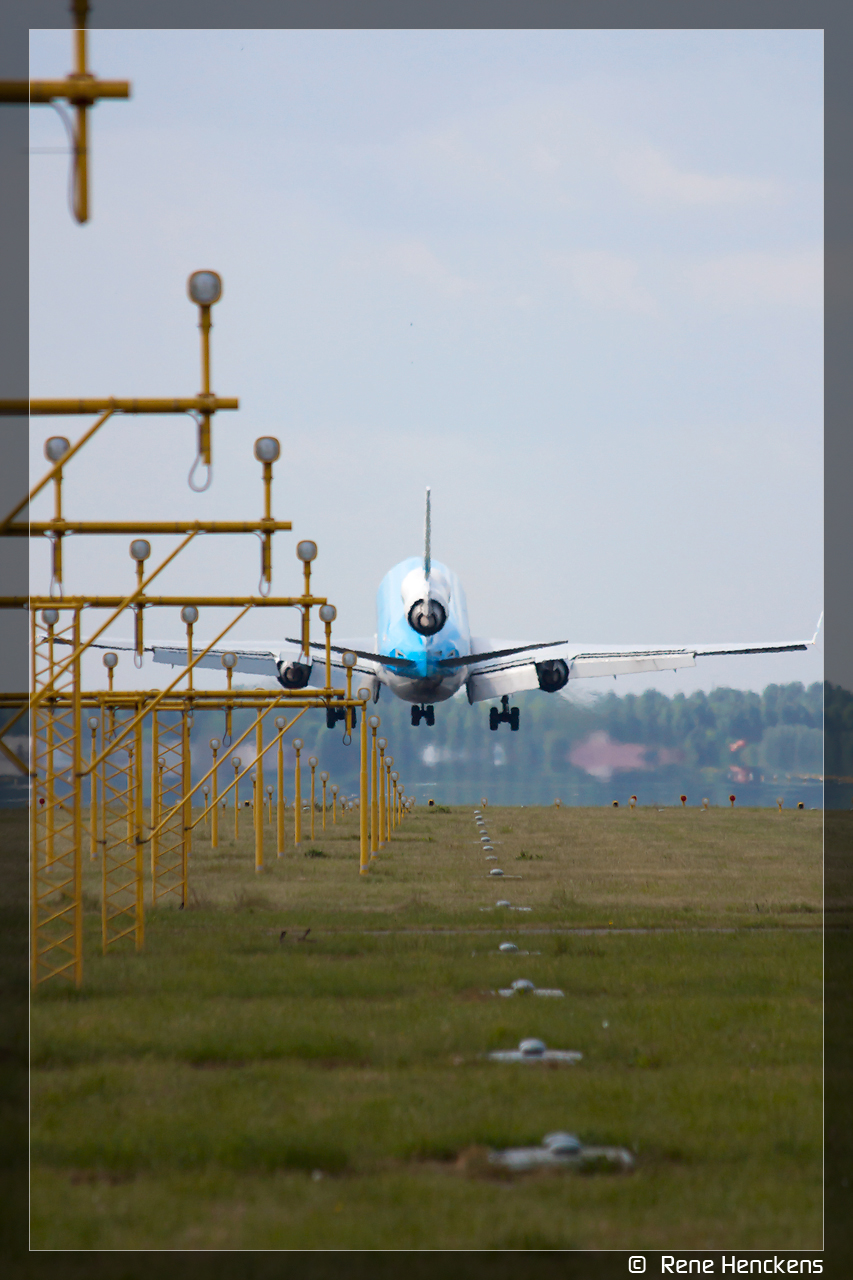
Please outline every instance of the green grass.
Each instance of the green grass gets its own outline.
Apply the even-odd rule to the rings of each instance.
[[[366,877],[358,877],[353,821],[304,841],[326,857],[286,856],[254,874],[250,831],[214,852],[203,835],[192,854],[192,909],[148,911],[145,950],[100,956],[97,911],[88,911],[84,989],[40,990],[32,1010],[32,1247],[58,1249],[505,1248],[819,1248],[821,1243],[821,975],[819,815],[712,811],[486,810],[500,862],[524,879],[489,884],[470,810],[419,812]],[[560,1127],[589,1140],[630,1146],[638,1159],[633,1175],[529,1175],[502,1180],[484,1175],[477,1149],[533,1141]],[[502,1066],[481,1055],[533,1035],[585,1054],[577,1067]],[[565,990],[562,1001],[502,1000],[487,993],[519,976]],[[533,906],[531,913],[480,911],[500,897]],[[500,955],[496,945],[507,936],[540,955]],[[97,904],[97,868],[86,867],[87,900]]]

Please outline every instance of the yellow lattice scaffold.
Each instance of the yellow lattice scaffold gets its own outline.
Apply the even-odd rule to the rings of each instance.
[[[192,802],[215,769],[193,784],[190,737],[193,709],[204,706],[224,708],[229,737],[231,712],[239,707],[253,711],[255,720],[239,741],[253,733],[259,770],[255,801],[262,797],[262,760],[272,750],[280,754],[281,736],[309,706],[344,716],[349,736],[356,707],[364,714],[371,690],[351,688],[356,653],[342,653],[347,687],[333,689],[331,627],[337,610],[311,589],[311,565],[318,551],[314,541],[301,541],[295,549],[305,575],[300,596],[272,596],[272,536],[291,529],[290,522],[273,519],[271,505],[273,466],[281,452],[275,436],[256,439],[253,456],[262,464],[263,516],[253,521],[136,521],[68,520],[63,510],[63,470],[105,424],[119,414],[192,414],[198,427],[198,452],[188,483],[199,492],[211,483],[212,417],[220,410],[238,408],[238,399],[214,396],[210,388],[210,313],[223,289],[217,272],[198,271],[189,276],[188,293],[199,309],[203,389],[191,398],[0,400],[0,414],[69,415],[94,412],[100,415],[74,444],[59,435],[44,443],[49,470],[0,522],[0,536],[46,538],[50,543],[50,594],[0,598],[0,607],[30,610],[32,654],[30,694],[0,694],[0,707],[12,713],[0,727],[0,753],[30,780],[32,800],[32,986],[55,980],[82,981],[83,947],[82,860],[100,861],[102,951],[144,945],[145,871],[149,868],[152,907],[186,906],[192,831],[211,811],[205,799],[196,818]],[[251,691],[231,690],[237,655],[215,648],[250,611],[293,607],[301,613],[300,661],[311,664],[314,650],[324,650],[325,679],[322,687]],[[144,618],[150,609],[179,609],[187,630],[181,673],[163,689],[132,692],[113,690],[113,672],[118,659],[111,645],[103,660],[109,676],[107,690],[81,690],[81,659],[93,649],[108,649],[107,632],[118,621],[132,618],[134,638],[128,645],[140,666],[145,652]],[[232,596],[154,596],[150,585],[196,538],[222,534],[258,536],[262,545],[259,594]],[[63,594],[63,544],[68,535],[131,536],[130,555],[136,567],[136,586],[123,595]],[[237,610],[203,649],[192,640],[200,608]],[[212,661],[225,667],[227,687],[223,694],[193,689],[195,667]],[[362,731],[360,868],[367,871],[367,760]],[[49,484],[54,488],[54,515],[48,522],[18,518]],[[30,711],[31,747],[29,762],[13,749],[9,733]],[[300,709],[272,739],[265,740],[261,721],[276,707]],[[180,535],[182,540],[151,569],[151,544],[142,535]],[[263,804],[255,803],[255,871],[263,872]],[[311,610],[316,606],[325,625],[325,644],[310,641]],[[283,853],[281,794],[277,853]],[[108,616],[93,625],[91,610]]]
[[[191,711],[157,711],[152,712],[151,779],[151,847],[150,851],[151,903],[155,908],[172,899],[184,908],[187,898],[187,872],[191,841],[191,782],[190,727]]]
[[[32,709],[30,769],[33,805],[31,828],[31,968],[33,985],[55,978],[69,979],[79,986],[82,979],[82,861],[83,824],[79,781],[81,768],[80,609],[62,610],[51,606],[31,614],[31,676],[33,693],[41,696]],[[69,663],[57,664],[57,642],[69,642],[76,657]]]
[[[104,740],[105,744],[101,766],[101,828],[102,832],[101,899],[101,920],[102,946],[104,953],[124,939],[132,939],[138,951],[144,943],[143,866],[144,851],[142,826],[143,808],[143,755],[142,722],[134,707],[118,715],[112,706],[105,709]],[[111,744],[135,717],[136,723],[131,734],[112,749]]]

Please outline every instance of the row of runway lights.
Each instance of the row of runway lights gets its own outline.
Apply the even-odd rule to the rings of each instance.
[[[629,797],[629,806],[632,811],[637,807],[638,800],[636,794]],[[700,809],[705,810],[709,810],[710,806],[710,802],[708,798],[702,798]],[[784,799],[778,796],[776,803],[779,811],[781,812],[784,804]],[[678,797],[684,809],[687,805],[687,796],[683,794]],[[733,810],[736,800],[736,794],[730,794],[728,798]],[[620,801],[613,799],[611,807],[616,808],[620,807]],[[558,798],[554,800],[554,806],[560,808],[562,803]],[[797,803],[797,808],[802,811],[805,807],[803,801]]]

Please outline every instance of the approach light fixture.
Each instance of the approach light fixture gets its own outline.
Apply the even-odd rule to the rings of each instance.
[[[47,460],[53,463],[59,462],[71,448],[70,441],[65,437],[59,436],[55,436],[47,439],[44,445],[44,453]]]
[[[265,464],[271,464],[279,459],[281,450],[279,439],[269,436],[257,438],[254,444],[254,455],[257,460]]]
[[[140,564],[149,558],[151,554],[151,544],[145,539],[135,539],[130,544],[129,550],[131,558]]]
[[[380,727],[380,717],[374,714],[369,717],[368,722],[369,725],[374,731]]]
[[[113,652],[108,652],[103,655],[103,665],[109,669],[113,669],[117,666],[118,660],[118,655]]]
[[[319,762],[318,758],[315,756],[311,756],[308,761],[309,765],[312,769],[316,768]]]
[[[321,781],[325,783],[328,782],[329,777],[329,773],[326,771],[321,771],[320,776]]]
[[[377,738],[377,745],[380,749],[380,750],[384,751],[387,745],[387,741],[384,737]]]
[[[399,773],[396,771],[392,771],[390,776],[393,782],[397,782],[399,778]]]
[[[342,664],[345,668],[353,668],[357,662],[357,655],[349,650],[343,653],[341,660]]]
[[[336,607],[330,604],[325,604],[319,607],[318,613],[321,621],[325,623],[331,623],[335,621],[337,614]]]
[[[302,562],[307,564],[313,561],[317,555],[317,547],[316,543],[310,540],[303,540],[298,543],[296,549],[297,556]]]
[[[188,294],[191,300],[200,306],[210,306],[218,302],[222,295],[222,279],[217,272],[210,270],[200,270],[191,274],[187,283]]]
[[[191,625],[198,621],[199,613],[197,607],[193,605],[185,605],[181,611],[181,619],[186,625]]]
[[[222,666],[227,670],[232,670],[237,664],[237,655],[234,653],[229,651],[222,654],[221,659]]]
[[[372,695],[370,690],[362,687],[358,689],[357,694],[357,699],[364,701],[369,701]]]
[[[280,731],[284,729],[286,725],[286,718],[281,716],[276,717],[274,722],[276,728]]]
[[[235,770],[239,770],[241,766],[241,758],[235,754],[231,759],[231,763]]]
[[[210,749],[215,752],[220,749],[221,743],[219,739],[215,737],[212,737],[209,742]]]
[[[87,721],[88,726],[93,733],[96,731],[99,726],[99,719],[95,716],[90,716]]]
[[[47,626],[53,626],[58,622],[59,616],[59,610],[52,608],[47,608],[42,611],[42,621]]]
[[[301,738],[293,739],[292,744],[293,749],[298,752],[303,748],[304,744],[303,740]]]

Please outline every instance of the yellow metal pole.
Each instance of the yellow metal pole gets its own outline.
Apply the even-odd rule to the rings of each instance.
[[[277,754],[277,857],[283,857],[285,850],[284,795],[284,773],[283,740],[282,731],[285,725],[284,717],[277,717],[276,726],[279,730]]]
[[[311,839],[315,839],[315,772],[318,762],[317,757],[309,757],[309,764],[311,772],[310,809],[311,819],[310,823],[311,831]]]
[[[371,733],[371,803],[370,807],[371,857],[375,857],[377,853],[379,840],[378,825],[378,791],[377,768],[377,731],[380,721],[378,716],[374,715],[369,718]]]
[[[151,743],[151,795],[150,816],[152,835],[150,853],[150,862],[152,897],[152,906],[155,906],[157,860],[159,853],[159,835],[157,831],[160,811],[160,799],[162,788],[162,767],[159,757],[159,723],[156,708],[151,715],[152,734]]]
[[[213,760],[213,772],[211,776],[211,795],[212,799],[211,812],[211,849],[218,848],[218,782],[217,753],[220,740],[213,738],[210,743]]]
[[[387,789],[386,808],[386,817],[389,842],[391,838],[391,833],[393,826],[392,799],[391,769],[393,765],[393,757],[389,757],[386,763],[386,785]]]
[[[210,305],[199,304],[199,326],[201,338],[202,392],[204,396],[210,396],[210,330],[212,326]],[[198,452],[204,464],[209,465],[211,460],[210,410],[203,411],[199,416]]]
[[[47,708],[46,743],[46,774],[45,781],[46,803],[46,867],[51,868],[54,861],[55,803],[54,755],[54,708],[53,703],[48,703]]]
[[[240,759],[237,757],[232,757],[232,763],[235,772],[234,795],[234,812],[235,816],[234,823],[234,837],[236,843],[239,833],[239,779]]]
[[[297,849],[301,844],[301,830],[302,812],[301,789],[301,765],[300,754],[303,743],[301,739],[294,739],[292,743],[296,754],[295,769],[294,831],[294,844]]]
[[[97,774],[94,769],[91,774],[90,787],[90,860],[96,860],[98,849],[98,799]],[[90,760],[94,760],[96,753],[96,738],[99,722],[97,718],[93,716],[88,719],[91,735]]]
[[[256,873],[263,871],[263,821],[264,817],[263,806],[263,719],[258,715],[256,727],[255,803],[254,808],[255,858],[255,869]]]
[[[87,126],[87,109],[84,102],[78,102],[76,109],[76,121],[74,163],[74,215],[77,221],[82,224],[88,220]],[[86,76],[86,33],[84,25],[89,4],[75,0],[73,9],[80,26],[75,32],[76,76]]]
[[[325,833],[326,827],[326,791],[328,779],[328,775],[324,770],[321,774],[322,792],[322,829]]]
[[[73,856],[74,908],[74,982],[78,989],[82,983],[82,942],[83,932],[82,909],[82,818],[81,791],[82,769],[81,736],[82,705],[81,694],[81,664],[79,654],[72,668],[72,784],[74,789],[73,834],[74,845]],[[74,609],[72,639],[75,652],[80,648],[80,611],[79,607]]]
[[[39,915],[39,847],[40,827],[37,802],[35,803],[30,824],[30,947],[31,986],[34,991],[38,983],[39,969],[38,935]],[[35,610],[30,610],[30,675],[31,687],[34,691],[37,686],[37,661],[38,655],[37,642],[38,636]],[[33,738],[33,755],[37,750],[38,711],[32,716],[31,727]],[[34,790],[38,789],[38,781],[34,778]]]
[[[267,784],[266,789],[268,800],[268,813],[267,817],[270,826],[272,826],[273,818],[273,802],[272,798],[273,794],[273,789],[271,785]]]
[[[361,708],[360,763],[360,803],[359,808],[360,830],[360,874],[364,875],[368,874],[370,853],[369,848],[368,817],[369,796],[368,787],[368,746],[366,704],[366,699]]]
[[[135,796],[134,787],[135,779],[134,764],[135,750],[134,746],[126,746],[128,757],[128,766],[126,776],[126,790],[125,794],[126,814],[126,838],[128,846],[132,846],[135,840]]]
[[[135,939],[136,951],[141,950],[144,944],[144,885],[143,881],[144,859],[143,818],[143,720],[139,718],[135,731],[135,845],[136,915]]]
[[[378,809],[379,821],[378,825],[379,835],[378,845],[380,849],[385,846],[385,785],[384,752],[387,743],[385,738],[378,738],[377,743],[379,754],[378,772],[377,776],[379,796],[379,805]]]
[[[190,733],[189,717],[191,713],[185,711],[182,716],[182,780],[184,800],[183,811],[183,830],[181,866],[181,904],[186,909],[187,899],[188,863],[191,849],[192,829],[191,768]]]
[[[337,784],[333,784],[332,789],[333,819],[333,825],[336,825],[337,821],[337,797],[338,789]]]

